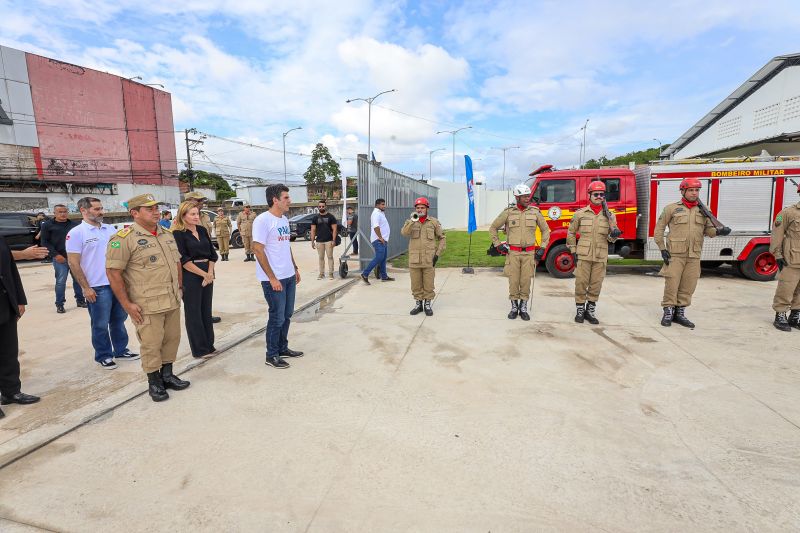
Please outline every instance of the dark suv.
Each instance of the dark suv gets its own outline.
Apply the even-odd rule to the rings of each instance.
[[[0,233],[5,239],[7,243],[12,250],[21,250],[35,244],[34,236],[39,232],[34,222],[36,217],[35,213],[2,212],[0,215]]]
[[[297,215],[289,219],[290,227],[290,240],[293,241],[302,236],[305,240],[310,240],[311,230],[311,222],[319,213],[309,213],[305,214]],[[346,227],[340,222],[338,225],[338,235],[346,238]]]

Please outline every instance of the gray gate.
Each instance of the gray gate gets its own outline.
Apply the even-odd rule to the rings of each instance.
[[[400,234],[400,230],[414,209],[414,201],[422,195],[430,201],[430,216],[437,216],[438,188],[416,180],[381,166],[370,163],[365,158],[358,158],[358,201],[360,266],[363,271],[375,255],[370,240],[370,219],[376,199],[381,198],[387,200],[385,213],[391,229],[388,250],[388,259],[393,258],[405,252],[408,247],[408,240]]]

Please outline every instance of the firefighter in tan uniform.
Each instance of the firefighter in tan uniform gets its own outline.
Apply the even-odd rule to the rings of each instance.
[[[106,254],[106,268],[109,281],[114,294],[134,322],[140,345],[142,367],[148,378],[149,394],[154,401],[159,402],[169,398],[166,388],[181,390],[186,388],[191,384],[174,375],[172,370],[181,338],[180,311],[182,276],[179,252],[171,231],[159,225],[159,205],[152,194],[143,194],[130,199],[127,206],[134,222],[131,226],[117,232],[109,241]]]
[[[401,229],[401,234],[409,238],[409,264],[412,294],[415,300],[415,307],[410,311],[410,315],[416,315],[424,310],[426,316],[433,316],[431,302],[435,295],[434,288],[435,266],[446,245],[445,235],[439,221],[435,218],[428,216],[429,202],[425,197],[419,197],[415,202],[415,210],[410,219],[406,221]]]
[[[221,261],[228,261],[229,249],[229,244],[232,226],[230,218],[226,216],[223,209],[219,208],[217,211],[217,216],[214,221],[215,232],[219,250],[221,257]]]
[[[256,217],[255,213],[251,212],[250,205],[245,203],[243,210],[237,217],[237,226],[243,241],[246,255],[245,262],[256,260],[252,251],[252,230],[253,222]]]
[[[784,331],[790,331],[792,327],[800,329],[800,202],[782,210],[775,219],[770,242],[770,252],[775,256],[780,270],[777,278],[778,284],[773,301],[773,308],[776,313],[774,325],[777,329]],[[796,192],[800,193],[800,184]],[[787,320],[786,311],[790,312]]]
[[[701,182],[693,177],[681,180],[680,189],[683,198],[678,202],[667,205],[662,212],[655,227],[654,238],[664,261],[662,272],[665,278],[665,287],[662,301],[663,313],[661,325],[668,327],[674,322],[691,329],[696,326],[685,315],[685,308],[690,305],[701,271],[700,264],[704,235],[710,237],[729,235],[732,229],[725,227],[716,229],[708,218],[703,215],[698,206],[698,202]],[[665,228],[670,229],[665,239]]]
[[[608,244],[616,241],[622,233],[617,226],[615,217],[611,213],[611,220],[604,214],[603,205],[606,187],[602,181],[592,181],[588,188],[590,205],[576,212],[569,225],[566,243],[576,260],[575,281],[576,322],[583,323],[584,319],[592,324],[600,324],[595,315],[596,303],[599,298],[603,281],[605,276],[608,257]],[[577,234],[580,234],[580,239],[576,241]]]
[[[538,208],[530,205],[531,190],[526,184],[520,184],[514,187],[513,193],[516,199],[516,205],[503,210],[490,226],[491,239],[496,249],[506,256],[504,273],[509,279],[509,298],[511,302],[511,310],[508,315],[508,319],[515,319],[518,315],[524,320],[530,320],[528,309],[528,301],[537,263],[542,259],[549,243],[550,229]],[[508,240],[506,244],[501,244],[498,235],[499,228],[503,228]],[[536,232],[537,226],[541,231],[541,242],[537,250],[536,241]]]

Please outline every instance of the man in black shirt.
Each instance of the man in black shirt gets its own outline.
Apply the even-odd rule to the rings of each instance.
[[[327,207],[325,199],[319,201],[318,206],[319,214],[312,219],[311,228],[311,240],[312,248],[316,248],[318,252],[319,262],[319,274],[318,279],[323,279],[325,271],[325,256],[327,255],[329,267],[329,279],[334,280],[333,249],[337,238],[338,224],[336,217],[327,212]]]
[[[67,207],[61,203],[54,207],[54,219],[43,224],[41,231],[41,244],[48,249],[52,258],[55,275],[55,293],[56,297],[55,304],[58,313],[65,313],[64,305],[66,300],[65,294],[67,276],[70,272],[67,260],[66,243],[67,234],[73,227],[77,226],[78,222],[69,220]],[[73,287],[75,299],[78,307],[87,307],[81,288],[73,276]]]
[[[357,238],[358,224],[358,215],[353,207],[349,206],[347,208],[347,215],[346,219],[347,223],[347,229],[349,237],[353,245],[353,253],[357,255],[358,253],[358,242]]]

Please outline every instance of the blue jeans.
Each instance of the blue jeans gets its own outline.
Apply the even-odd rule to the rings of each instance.
[[[268,305],[268,320],[266,330],[267,357],[275,357],[288,349],[288,332],[294,308],[296,288],[296,280],[295,276],[280,280],[283,291],[274,291],[270,283],[262,281],[262,289]]]
[[[367,278],[377,265],[380,278],[385,279],[388,277],[386,269],[387,253],[387,245],[378,240],[372,242],[375,253],[374,257],[367,267],[361,274]]]
[[[56,305],[64,305],[66,299],[65,295],[66,289],[66,283],[67,277],[70,272],[68,262],[60,263],[54,259],[52,264],[53,264],[55,275],[55,283]],[[73,284],[73,289],[76,302],[84,302],[84,297],[81,288],[73,276],[72,278]]]
[[[96,294],[96,299],[95,303],[87,302],[90,316],[92,337],[92,342],[95,352],[95,361],[99,362],[127,352],[129,338],[125,325],[125,321],[128,316],[108,285],[93,287]]]

